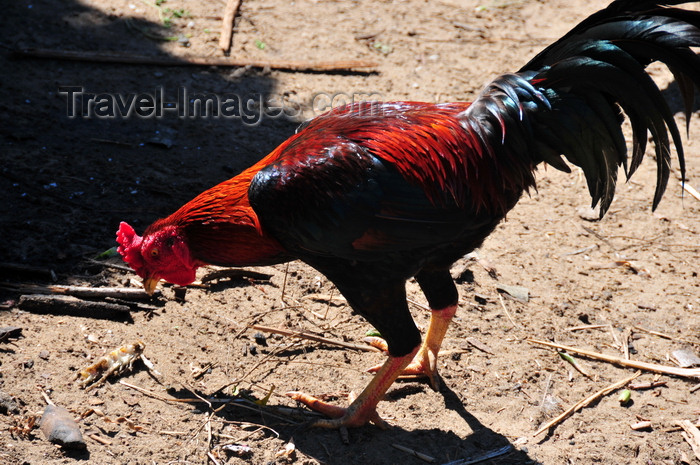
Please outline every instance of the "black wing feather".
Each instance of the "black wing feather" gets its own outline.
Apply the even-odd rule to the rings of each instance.
[[[253,178],[249,190],[249,199],[263,226],[290,251],[304,257],[309,255],[336,257],[352,260],[372,261],[385,258],[385,253],[404,252],[454,240],[468,228],[480,227],[480,220],[464,224],[470,214],[454,205],[436,205],[430,201],[422,189],[407,182],[397,171],[356,143],[335,138],[332,153],[316,153],[312,151],[294,154],[295,163],[272,164],[263,169]]]

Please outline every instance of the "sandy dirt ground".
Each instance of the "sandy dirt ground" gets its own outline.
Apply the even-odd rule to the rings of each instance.
[[[304,427],[313,415],[283,394],[298,389],[344,404],[370,381],[365,369],[382,361],[384,355],[255,330],[251,324],[302,332],[359,345],[371,327],[351,311],[323,276],[301,263],[252,270],[269,275],[220,278],[182,292],[166,285],[158,298],[132,306],[125,316],[86,310],[84,314],[31,311],[19,305],[20,295],[33,293],[26,285],[117,286],[137,287],[139,283],[118,258],[95,258],[112,247],[119,221],[129,221],[140,232],[155,219],[167,215],[196,194],[248,167],[293,133],[299,122],[336,103],[355,98],[441,102],[471,100],[492,77],[514,70],[588,14],[606,5],[604,0],[293,1],[243,0],[236,22],[231,55],[251,60],[371,59],[377,63],[376,73],[294,72],[254,68],[151,66],[12,57],[11,49],[34,48],[75,51],[109,51],[152,56],[216,56],[224,2],[128,0],[16,0],[4,6],[2,18],[0,106],[0,240],[0,326],[22,327],[21,337],[0,340],[0,391],[13,399],[9,411],[0,415],[0,464],[285,464],[421,464],[425,460],[394,446],[402,446],[434,459],[435,464],[472,460],[508,446],[508,452],[483,464],[700,464],[675,423],[680,420],[699,421],[699,381],[644,372],[635,382],[663,382],[650,389],[633,391],[631,402],[622,407],[616,391],[570,417],[548,434],[533,435],[542,424],[594,392],[633,374],[634,370],[579,357],[589,376],[582,375],[550,349],[527,342],[530,336],[621,357],[627,346],[632,359],[674,367],[671,352],[682,349],[700,352],[700,202],[682,191],[676,170],[657,212],[650,211],[656,170],[651,154],[631,182],[621,183],[609,213],[601,222],[583,219],[590,200],[581,174],[540,169],[537,190],[524,198],[477,253],[456,263],[461,302],[438,363],[443,383],[438,393],[419,380],[398,381],[378,408],[392,428],[363,427],[346,433]],[[270,99],[282,104],[287,116],[262,115],[254,104],[249,117],[181,118],[168,109],[160,118],[135,114],[113,118],[83,117],[80,92],[123,96],[160,93],[171,103],[183,89],[189,93],[232,94],[246,100]],[[76,374],[105,353],[139,339],[158,375],[138,360],[131,370],[88,392],[75,383]],[[32,421],[46,406],[42,392],[77,418],[88,449],[68,452],[48,442]],[[700,189],[700,123],[694,119],[686,145],[689,184]],[[650,69],[684,126],[677,87],[661,68]],[[416,282],[407,283],[415,322],[425,331],[429,316]],[[529,302],[521,302],[498,290],[508,285],[528,288]],[[651,428],[635,432],[629,425],[649,420]],[[266,406],[254,404],[272,391]],[[6,264],[32,266],[23,272]]]

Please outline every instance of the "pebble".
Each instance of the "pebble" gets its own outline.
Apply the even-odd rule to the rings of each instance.
[[[7,414],[18,414],[20,410],[17,404],[13,398],[8,394],[0,390],[0,413]]]
[[[46,439],[63,447],[69,449],[82,449],[86,448],[86,444],[84,440],[77,424],[68,410],[62,407],[53,405],[47,405],[41,418],[40,423],[40,428]]]

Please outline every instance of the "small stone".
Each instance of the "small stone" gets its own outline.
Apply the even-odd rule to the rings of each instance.
[[[69,449],[82,449],[86,448],[86,444],[84,440],[77,424],[73,419],[69,411],[62,407],[51,405],[47,405],[41,418],[40,423],[40,428],[46,439],[63,447]]]
[[[266,336],[260,332],[256,332],[253,337],[256,343],[261,346],[265,347],[269,344],[267,344]]]
[[[8,394],[0,390],[0,413],[6,414],[10,413],[11,414],[18,414],[20,410],[17,404],[13,398]]]
[[[600,220],[600,211],[599,207],[594,208],[586,207],[582,207],[577,210],[577,215],[582,219],[586,221],[594,222]]]

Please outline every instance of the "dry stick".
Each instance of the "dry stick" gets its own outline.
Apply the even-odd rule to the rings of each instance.
[[[569,408],[561,414],[552,420],[548,422],[532,435],[536,436],[558,424],[575,412],[587,406],[608,394],[624,386],[641,375],[641,371],[637,371],[634,375],[628,377],[609,386],[580,401]]]
[[[471,458],[461,459],[444,464],[442,465],[470,465],[486,461],[506,454],[512,451],[514,447],[510,444],[507,445],[495,450],[489,451],[479,456],[474,456]]]
[[[211,451],[208,451],[207,454],[208,458],[216,465],[220,465],[220,461],[219,463],[214,456]]]
[[[604,243],[612,250],[617,253],[618,249],[611,244],[610,241],[592,229],[587,227],[583,224],[579,224],[580,227],[585,231],[590,234],[591,234]]]
[[[551,382],[552,377],[552,373],[549,373],[545,386],[541,402],[540,403],[540,407],[543,407],[545,403]]]
[[[432,309],[428,306],[426,305],[409,298],[406,298],[407,302],[412,304],[421,309],[427,311],[431,311]]]
[[[634,326],[633,329],[639,331],[643,332],[660,337],[665,339],[674,340],[690,344],[696,345],[700,345],[700,341],[693,341],[681,338],[677,338],[667,334],[647,329],[638,326]]]
[[[325,315],[324,313],[323,319],[326,320],[330,309],[333,297],[333,293],[335,289],[335,287],[332,287],[330,291],[330,293],[329,297],[326,307]]]
[[[579,354],[592,358],[627,367],[635,368],[641,370],[690,378],[700,378],[700,369],[695,369],[672,367],[645,362],[630,360],[626,360],[622,358],[586,350],[535,339],[529,337],[526,341],[534,344],[538,344]]]
[[[271,333],[278,334],[289,337],[298,338],[331,345],[362,351],[379,352],[381,351],[373,346],[349,343],[342,341],[333,340],[323,337],[303,332],[287,330],[278,328],[274,328],[258,325],[254,325],[250,327],[255,330]]]
[[[579,364],[577,360],[565,352],[560,350],[558,353],[562,359],[566,361],[580,373],[588,378],[593,377],[587,371],[584,367]]]
[[[263,358],[255,364],[242,376],[237,378],[230,382],[220,387],[214,391],[216,393],[221,392],[228,387],[232,385],[236,385],[240,383],[247,378],[256,370],[261,366],[269,361],[279,353],[292,347],[297,343],[295,342],[290,344],[285,347],[281,347],[276,349],[268,354]]]
[[[401,451],[411,455],[415,457],[428,463],[433,463],[437,460],[434,457],[421,453],[417,451],[401,445],[399,444],[392,444],[393,447]]]
[[[614,346],[621,351],[623,351],[622,344],[618,338],[614,328],[612,324],[609,324],[608,326],[611,337],[613,341]]]
[[[87,299],[99,299],[112,298],[124,300],[151,300],[151,297],[142,288],[105,287],[99,288],[80,286],[52,285],[46,286],[30,284],[7,284],[0,285],[0,287],[17,292],[48,295],[64,295]],[[154,296],[160,295],[160,291],[155,291]]]
[[[653,389],[659,387],[665,387],[668,383],[665,381],[653,381],[651,382],[635,383],[628,385],[629,389],[636,390],[640,390]]]
[[[211,420],[213,415],[217,412],[213,411],[208,415],[206,423],[207,441],[206,448],[208,452],[208,455],[211,454],[212,440],[212,433]],[[212,458],[217,465],[219,463],[213,458],[213,454],[209,457]],[[225,406],[221,406],[222,409]],[[210,407],[211,409],[211,404]]]
[[[198,398],[186,398],[182,399],[171,397],[165,397],[156,393],[121,380],[119,382],[123,385],[138,391],[145,395],[165,402],[184,403],[200,403],[203,401]],[[222,403],[231,405],[260,413],[262,409],[258,406],[253,407],[240,402],[232,402],[236,399],[231,398],[229,399],[209,399],[206,403]],[[284,421],[294,423],[294,421],[289,418],[277,415],[265,409],[264,414]]]
[[[688,442],[699,461],[700,459],[700,430],[696,427],[688,420],[677,421],[677,425],[681,427],[684,431],[683,438]]]
[[[500,293],[498,295],[500,303],[502,307],[508,318],[515,328],[520,329],[522,328],[517,324],[516,324],[508,310],[506,306],[503,298]]]
[[[652,428],[652,424],[651,421],[645,420],[644,421],[640,421],[632,424],[630,426],[631,429],[637,431],[644,430],[648,430]]]
[[[586,325],[567,328],[564,330],[572,332],[577,331],[589,329],[595,329],[606,328],[610,325],[604,324],[606,325]]]
[[[224,278],[237,279],[246,279],[269,282],[273,275],[245,269],[236,269],[227,268],[223,269],[217,269],[210,272],[201,278],[201,283],[207,283],[211,281]]]
[[[680,183],[681,185],[691,196],[700,201],[700,193],[686,182],[681,181]]]
[[[623,355],[626,360],[630,360],[629,340],[631,335],[631,331],[627,328],[623,333],[621,342],[622,346]]]
[[[228,0],[225,7],[219,44],[219,47],[226,55],[230,50],[235,18],[238,12],[242,0]]]
[[[171,397],[166,397],[140,387],[129,383],[123,380],[120,380],[119,383],[132,389],[136,390],[149,397],[159,400],[167,402],[183,403],[202,402],[198,399],[183,399]]]
[[[130,64],[138,64],[164,66],[210,66],[267,68],[294,71],[308,71],[323,72],[360,70],[364,72],[375,72],[378,65],[376,61],[366,60],[337,60],[315,61],[293,60],[260,60],[240,58],[222,57],[184,56],[177,57],[165,56],[154,56],[133,54],[89,51],[74,51],[47,49],[20,49],[13,52],[14,56],[38,58],[57,59],[76,61]]]
[[[45,390],[41,389],[40,392],[42,395],[47,404],[50,405],[54,406],[55,405],[54,403],[44,391]]]
[[[285,294],[287,285],[287,281],[289,268],[289,263],[288,261],[285,268],[285,272],[282,287],[280,300],[285,303]]]
[[[112,442],[93,433],[94,434],[88,434],[87,437],[103,445],[107,446],[112,445]]]
[[[25,311],[41,314],[52,314],[69,315],[82,317],[89,316],[96,318],[111,319],[109,318],[120,319],[129,318],[130,310],[130,306],[99,301],[82,300],[71,296],[59,295],[50,295],[37,294],[33,295],[22,295],[19,300],[18,307]]]
[[[575,255],[587,252],[593,250],[599,246],[597,244],[593,244],[593,245],[579,249],[575,251],[563,254],[562,256],[568,256]]]

